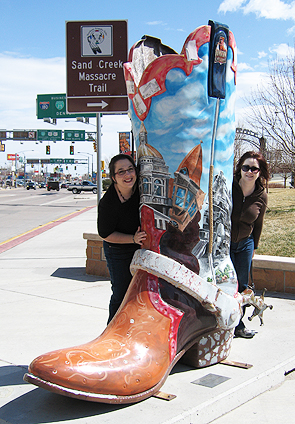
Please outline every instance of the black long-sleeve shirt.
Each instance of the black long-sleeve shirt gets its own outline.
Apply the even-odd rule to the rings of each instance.
[[[97,222],[99,235],[103,238],[106,238],[115,231],[126,234],[135,234],[140,225],[139,210],[139,193],[138,186],[130,199],[123,203],[121,203],[116,191],[114,184],[111,185],[100,201],[98,208],[98,218]],[[125,244],[121,244],[109,243],[109,244],[118,246],[124,248]]]

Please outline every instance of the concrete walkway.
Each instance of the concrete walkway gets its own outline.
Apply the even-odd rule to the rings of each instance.
[[[96,232],[96,207],[62,220],[60,224],[43,231],[4,251],[0,255],[0,424],[74,423],[78,424],[119,423],[188,424],[193,423],[200,424],[212,422],[219,424],[244,423],[293,423],[295,414],[295,384],[294,373],[288,373],[295,369],[295,340],[294,331],[295,311],[295,296],[267,293],[267,303],[274,305],[272,312],[268,309],[264,315],[265,326],[261,327],[257,317],[247,326],[257,331],[257,335],[252,340],[234,339],[229,360],[254,365],[246,369],[221,364],[198,370],[178,364],[174,368],[162,388],[163,392],[176,395],[175,399],[167,401],[152,397],[138,404],[117,406],[81,401],[53,394],[22,381],[29,363],[38,355],[56,349],[80,344],[96,338],[104,329],[108,314],[108,305],[110,294],[110,282],[98,277],[85,275],[86,242],[83,238],[83,232]]]

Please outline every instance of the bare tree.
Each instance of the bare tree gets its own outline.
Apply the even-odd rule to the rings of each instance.
[[[267,151],[267,159],[269,167],[270,174],[278,174],[284,179],[284,185],[285,189],[287,185],[287,180],[292,173],[292,169],[293,165],[291,160],[290,155],[286,154],[282,149],[279,149],[273,146],[269,145]]]
[[[295,148],[295,56],[290,56],[283,59],[277,59],[269,63],[269,69],[268,80],[254,91],[245,100],[250,108],[249,115],[247,119],[253,128],[262,128],[263,134],[269,139],[273,140],[273,148],[285,153],[284,157],[287,157],[284,162],[290,162],[292,170],[292,179],[294,182]]]

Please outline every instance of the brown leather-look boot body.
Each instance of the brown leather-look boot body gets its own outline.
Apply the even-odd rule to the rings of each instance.
[[[134,276],[124,300],[116,315],[101,336],[90,342],[79,346],[57,350],[40,356],[31,363],[25,380],[51,391],[73,397],[107,403],[130,403],[145,399],[158,391],[163,384],[174,365],[189,348],[198,342],[200,335],[207,333],[216,327],[216,320],[214,315],[201,306],[200,302],[165,281],[154,276],[144,271],[137,271]]]

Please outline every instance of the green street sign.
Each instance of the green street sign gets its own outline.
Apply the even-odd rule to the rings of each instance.
[[[93,114],[82,113],[84,114],[78,113],[80,114],[67,113],[66,108],[66,94],[47,94],[37,95],[36,104],[36,111],[37,119],[52,118],[52,119],[61,118],[69,118],[82,117],[80,116],[87,117],[94,117],[97,115]]]
[[[49,163],[52,164],[74,164],[75,162],[75,160],[73,159],[54,158],[53,158],[49,160]]]
[[[50,163],[53,164],[57,164],[55,163],[59,164],[63,164],[63,159],[61,158],[57,158],[53,159],[50,159]]]
[[[49,159],[28,159],[26,160],[27,164],[38,164],[40,161],[42,165],[46,164],[86,164],[89,163],[84,160],[85,159],[76,160],[78,159],[60,158],[51,158]]]
[[[62,139],[62,130],[37,130],[37,140],[42,141],[61,141]]]
[[[85,130],[64,130],[64,141],[85,141]]]

